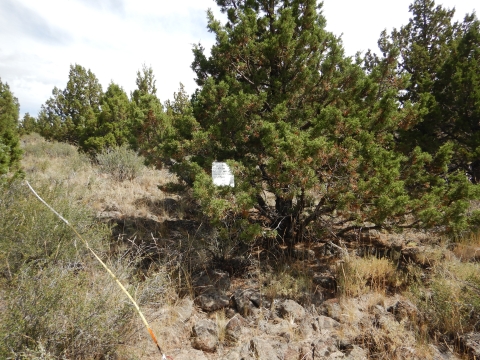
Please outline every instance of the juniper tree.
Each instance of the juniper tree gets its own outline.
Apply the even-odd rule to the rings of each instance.
[[[2,181],[3,176],[9,173],[18,170],[21,154],[18,132],[19,104],[17,99],[13,95],[8,84],[4,83],[0,80],[0,184]]]
[[[130,141],[132,148],[146,152],[151,138],[150,132],[154,132],[158,125],[158,123],[163,116],[163,107],[156,93],[156,80],[151,67],[148,67],[144,64],[141,71],[137,71],[137,77],[136,82],[137,88],[131,94],[131,105],[130,122],[131,136]]]
[[[131,136],[130,121],[130,102],[126,93],[119,85],[111,82],[105,93],[101,99],[101,112],[98,114],[96,126],[84,143],[84,148],[95,153],[99,153],[104,149],[112,147],[120,146],[129,142]]]
[[[97,117],[100,112],[100,102],[103,94],[101,85],[96,77],[92,72],[77,64],[70,66],[69,77],[66,88],[62,90],[56,87],[52,91],[52,97],[43,105],[38,117],[38,123],[41,134],[47,138],[67,142],[78,145],[83,148],[86,140],[92,136],[96,130],[97,126]]]
[[[413,15],[408,24],[392,32],[388,40],[400,50],[399,73],[410,75],[410,80],[400,98],[403,101],[408,100],[417,103],[423,107],[422,114],[415,126],[399,133],[400,143],[405,151],[411,151],[416,145],[433,156],[444,146],[452,146],[452,159],[449,165],[449,171],[453,172],[459,169],[470,174],[474,182],[480,169],[479,153],[477,149],[480,144],[478,137],[479,124],[477,95],[479,86],[476,74],[480,68],[478,56],[480,44],[478,37],[479,24],[474,15],[467,15],[462,23],[453,22],[454,9],[445,9],[440,5],[436,6],[434,0],[417,0],[409,7]]]
[[[228,15],[228,21],[223,25],[208,11],[208,29],[216,35],[216,42],[208,58],[200,44],[194,47],[194,61],[192,65],[199,89],[192,99],[194,117],[185,116],[175,127],[174,136],[166,140],[164,148],[177,162],[173,169],[193,186],[193,192],[206,214],[221,230],[219,236],[224,240],[232,239],[250,240],[259,236],[273,236],[291,245],[312,233],[343,233],[352,229],[412,226],[429,226],[448,223],[450,219],[440,218],[439,214],[447,215],[449,204],[457,230],[465,225],[465,194],[447,197],[449,193],[469,187],[460,177],[447,184],[440,173],[430,173],[425,170],[433,162],[443,170],[444,158],[429,158],[419,151],[404,155],[396,151],[395,134],[399,128],[408,128],[418,116],[417,109],[407,101],[401,105],[397,100],[398,92],[406,86],[406,78],[396,73],[396,48],[387,49],[384,59],[379,57],[366,69],[361,67],[362,60],[345,57],[340,40],[325,29],[325,20],[315,0],[216,0],[222,11]],[[215,187],[209,174],[213,161],[227,161],[235,175],[235,187]],[[181,135],[179,124],[190,131]]]

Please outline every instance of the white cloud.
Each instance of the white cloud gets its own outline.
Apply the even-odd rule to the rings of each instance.
[[[135,88],[136,73],[144,63],[153,68],[157,81],[158,95],[162,101],[169,99],[178,88],[179,82],[184,84],[189,93],[195,90],[194,73],[189,69],[193,58],[191,50],[192,44],[201,42],[207,50],[214,42],[214,36],[206,30],[206,10],[211,7],[217,17],[223,18],[213,0],[184,0],[180,1],[132,0],[1,0],[0,5],[0,78],[8,83],[21,105],[21,113],[29,112],[35,116],[42,105],[48,98],[54,86],[64,88],[68,79],[69,66],[76,63],[90,69],[99,79],[105,89],[112,80],[123,87],[128,93]],[[381,31],[385,28],[399,27],[409,21],[408,0],[389,2],[377,0],[325,0],[324,13],[327,19],[327,29],[338,35],[342,32],[347,54],[352,55],[359,50],[376,49],[376,42]],[[465,13],[473,10],[474,6],[471,0],[444,0],[446,7],[456,6],[461,19]]]

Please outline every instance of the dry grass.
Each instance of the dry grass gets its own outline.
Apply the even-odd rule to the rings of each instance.
[[[220,343],[224,343],[225,341],[226,330],[226,326],[229,320],[225,313],[225,309],[221,309],[221,310],[215,312],[214,315],[214,319],[216,323],[218,332],[218,338]]]
[[[397,270],[396,266],[391,260],[384,258],[369,257],[365,258],[351,257],[344,262],[339,264],[337,268],[337,277],[340,291],[344,296],[351,297],[356,297],[372,291],[377,292],[384,292],[390,289],[394,289],[400,287],[404,281],[403,277]]]
[[[432,359],[434,358],[432,349],[418,338],[416,332],[411,330],[411,324],[405,320],[397,321],[394,316],[386,311],[388,305],[403,298],[400,295],[393,298],[386,297],[385,294],[377,292],[369,292],[357,298],[345,298],[340,302],[342,328],[337,334],[340,339],[349,339],[369,352],[369,358],[374,359]]]
[[[462,261],[470,262],[475,261],[480,261],[480,233],[473,233],[468,236],[462,239],[456,243],[453,249],[453,253]]]
[[[149,217],[158,220],[168,218],[170,215],[166,206],[162,206],[161,200],[171,196],[162,192],[158,187],[177,179],[166,170],[158,170],[144,167],[137,176],[130,180],[120,181],[113,176],[102,171],[96,166],[92,164],[87,156],[78,152],[74,146],[62,143],[48,142],[38,135],[33,134],[22,137],[22,142],[25,153],[22,162],[22,166],[27,175],[31,179],[33,184],[37,182],[48,182],[62,185],[69,193],[72,200],[77,201],[89,206],[100,215],[106,212],[111,216],[137,218]]]
[[[306,294],[311,294],[315,288],[312,278],[308,273],[296,270],[287,265],[288,266],[282,266],[275,270],[270,272],[259,272],[259,282],[266,285],[261,290],[264,295],[271,300],[278,298],[286,298],[298,301],[304,298]]]

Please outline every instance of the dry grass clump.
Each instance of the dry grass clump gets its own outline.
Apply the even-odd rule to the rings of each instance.
[[[223,310],[216,311],[214,315],[215,317],[214,319],[217,325],[218,337],[220,343],[224,343],[225,342],[226,332],[226,327],[229,321],[228,317],[226,316],[225,309],[221,309]]]
[[[337,275],[338,289],[344,296],[351,297],[356,297],[372,291],[379,292],[400,287],[404,283],[403,275],[398,272],[395,264],[390,260],[386,258],[366,257],[367,258],[353,257],[349,257],[345,262],[341,263],[337,266]]]
[[[343,340],[352,341],[357,345],[367,350],[371,359],[383,359],[387,360],[394,359],[432,359],[434,358],[432,349],[419,339],[418,334],[412,327],[411,319],[407,317],[401,320],[396,318],[393,314],[387,311],[388,306],[399,300],[406,301],[402,296],[396,296],[392,299],[379,292],[370,292],[355,298],[342,298],[339,307],[339,317],[344,325],[338,333],[339,339]]]
[[[453,249],[453,253],[462,261],[480,261],[480,233],[471,233],[470,236],[463,238],[454,245]]]
[[[259,280],[261,284],[264,284],[262,292],[268,299],[285,298],[291,299],[302,302],[307,294],[311,294],[315,288],[312,277],[306,272],[293,269],[290,266],[287,265],[281,266],[277,269],[270,272],[261,272]]]
[[[435,268],[430,283],[423,287],[412,287],[411,291],[412,297],[423,314],[425,319],[424,330],[427,336],[438,339],[455,340],[459,335],[478,329],[480,325],[480,268],[478,263],[466,263],[453,259]]]

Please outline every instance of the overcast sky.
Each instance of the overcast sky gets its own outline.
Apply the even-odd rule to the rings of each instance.
[[[162,102],[172,98],[181,81],[190,94],[195,90],[194,75],[190,68],[193,58],[191,50],[192,44],[200,42],[208,50],[214,42],[214,36],[206,31],[206,11],[209,7],[220,17],[215,0],[0,0],[0,78],[8,84],[20,103],[22,116],[27,112],[36,117],[41,105],[51,96],[53,87],[66,88],[70,64],[78,64],[92,71],[100,81],[105,91],[111,80],[123,87],[128,94],[135,89],[136,72],[145,64],[152,67],[157,81],[157,94]],[[380,32],[385,28],[389,31],[407,23],[410,16],[408,8],[412,0],[324,0],[323,12],[327,20],[327,29],[342,37],[347,55],[353,55],[358,51],[377,50],[377,42]],[[477,0],[437,0],[437,3],[449,8],[456,7],[456,19],[463,19],[464,15],[478,7]]]

